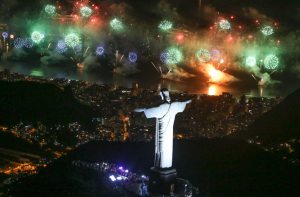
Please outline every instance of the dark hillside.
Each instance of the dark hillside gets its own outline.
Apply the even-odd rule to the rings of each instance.
[[[279,143],[291,140],[292,139],[300,139],[300,89],[290,95],[279,104],[270,111],[263,115],[259,118],[251,125],[247,131],[238,133],[232,137],[237,137],[241,139],[246,139],[253,138],[257,135],[264,143],[269,144]]]
[[[178,171],[180,177],[188,179],[199,188],[203,196],[298,196],[300,193],[298,178],[300,174],[299,168],[292,166],[285,162],[253,146],[239,141],[222,139],[212,140],[203,139],[198,141],[176,141],[174,145],[174,164]],[[106,161],[127,166],[132,171],[148,174],[153,161],[154,144],[150,143],[120,143],[98,142],[92,142],[78,148],[68,156],[57,162],[48,168],[44,169],[42,173],[25,180],[22,184],[16,187],[13,193],[17,196],[25,192],[27,195],[44,196],[62,196],[68,191],[78,191],[79,196],[96,196],[100,193],[106,191],[107,181],[102,177],[100,182],[98,176],[94,173],[75,170],[71,165],[72,160],[80,160],[93,162],[100,161],[98,162]],[[89,184],[80,185],[85,179]],[[34,188],[30,187],[34,184]]]
[[[34,82],[28,82],[24,81],[16,82],[8,82],[0,81],[0,124],[14,124],[21,121],[26,122],[35,122],[40,121],[46,124],[61,123],[73,121],[79,121],[83,122],[91,119],[93,112],[89,107],[79,103],[73,96],[70,91],[64,91],[54,85]]]

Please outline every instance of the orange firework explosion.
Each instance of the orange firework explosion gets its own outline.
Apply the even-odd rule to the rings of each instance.
[[[210,82],[218,82],[223,81],[221,80],[225,77],[224,76],[223,72],[220,71],[214,68],[214,66],[210,64],[207,65],[207,70],[206,68],[209,78],[210,76]]]

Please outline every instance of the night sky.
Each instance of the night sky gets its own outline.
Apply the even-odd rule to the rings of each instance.
[[[300,74],[300,65],[298,59],[300,40],[300,3],[296,1],[248,0],[229,0],[225,1],[215,0],[175,0],[171,1],[161,0],[93,1],[77,1],[87,6],[98,5],[100,10],[95,10],[90,18],[81,20],[85,23],[64,24],[59,21],[52,21],[56,16],[69,15],[78,15],[79,7],[75,8],[76,1],[67,0],[63,1],[33,1],[3,0],[0,6],[1,22],[9,24],[9,31],[22,39],[31,36],[32,32],[42,28],[45,34],[45,38],[41,44],[34,43],[33,49],[12,49],[6,56],[15,61],[27,61],[26,57],[37,55],[35,64],[40,64],[41,68],[61,68],[65,70],[75,65],[84,65],[85,72],[96,70],[102,73],[114,70],[123,76],[139,75],[159,77],[157,71],[160,66],[164,74],[171,70],[167,77],[169,79],[181,79],[181,81],[188,81],[196,78],[202,82],[225,84],[239,83],[243,85],[250,84],[271,85],[282,83],[288,85],[299,82]],[[72,50],[62,53],[55,52],[55,45],[59,40],[63,40],[70,31],[76,31],[81,36],[80,38],[83,43],[79,52],[72,54]],[[169,49],[174,47],[180,50],[182,57],[179,61],[172,65],[161,60],[161,53],[167,53],[167,59],[171,57]],[[204,63],[197,53],[201,49],[207,50],[212,56],[212,51],[220,52],[221,56],[217,63],[211,60]],[[110,21],[114,18],[119,18],[123,23],[125,30],[118,32],[113,30],[110,26]],[[173,28],[165,33],[158,29],[158,25],[163,19],[173,22]],[[48,17],[43,8],[48,4],[53,4],[58,8],[55,17]],[[267,55],[275,55],[277,59],[270,59],[274,62],[278,60],[276,68],[265,66]],[[265,25],[274,28],[274,32],[269,36],[262,35],[261,30]],[[221,20],[228,20],[231,26],[228,30],[220,29],[219,25]],[[256,64],[251,67],[246,66],[247,57],[256,58]],[[99,57],[95,52],[98,46],[102,46],[105,51],[103,56]],[[137,54],[137,61],[132,62],[128,55],[133,52]],[[91,19],[97,21],[92,25]]]

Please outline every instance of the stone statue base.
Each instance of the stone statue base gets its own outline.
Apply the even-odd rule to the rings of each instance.
[[[152,166],[150,174],[149,189],[150,193],[154,195],[156,194],[160,194],[169,195],[175,191],[175,186],[177,175],[176,169],[174,168],[161,169],[153,167]]]

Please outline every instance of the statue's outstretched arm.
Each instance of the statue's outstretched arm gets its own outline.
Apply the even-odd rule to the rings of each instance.
[[[143,112],[147,109],[145,108],[138,108],[133,111],[135,112],[139,112],[137,113],[142,112]]]
[[[192,102],[191,98],[190,100],[185,101],[186,104],[188,104]]]

